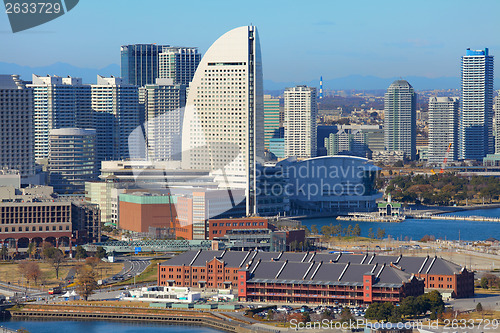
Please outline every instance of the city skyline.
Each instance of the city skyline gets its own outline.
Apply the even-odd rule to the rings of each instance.
[[[258,25],[264,36],[262,43],[263,55],[266,59],[263,78],[277,82],[318,80],[322,74],[325,81],[350,75],[362,75],[384,77],[403,77],[418,76],[435,78],[440,77],[459,77],[460,56],[465,48],[479,49],[488,47],[494,55],[500,47],[498,42],[482,32],[498,30],[494,14],[500,3],[488,0],[479,8],[468,6],[463,2],[446,2],[432,3],[428,1],[420,2],[418,7],[413,8],[410,20],[407,10],[396,5],[381,6],[372,2],[344,3],[316,2],[316,7],[298,3],[288,7],[278,1],[262,6],[258,1],[254,7],[241,10],[232,6],[218,6],[220,10],[205,15],[210,5],[198,2],[193,5],[198,9],[187,13],[190,21],[199,23],[184,28],[177,34],[179,23],[186,19],[181,4],[169,4],[169,11],[181,12],[168,20],[154,19],[162,13],[163,3],[150,1],[155,4],[158,10],[150,11],[151,6],[141,6],[130,1],[128,6],[118,6],[115,1],[107,1],[96,10],[96,2],[81,2],[78,7],[63,17],[25,32],[15,34],[9,33],[8,20],[0,22],[0,40],[9,52],[3,53],[0,62],[13,63],[24,66],[45,66],[64,61],[78,67],[103,68],[120,62],[119,46],[137,43],[150,43],[195,46],[203,53],[209,48],[212,36],[219,35],[235,27],[252,23]],[[130,18],[132,14],[139,17],[144,10],[148,10],[147,35],[144,29],[114,23]],[[475,22],[476,29],[470,29],[453,18],[466,15],[474,18],[480,12],[482,20]],[[95,20],[107,20],[109,27],[103,34],[100,26],[88,26],[88,18]],[[32,53],[33,48],[43,48],[45,52]],[[405,25],[408,29],[392,29],[396,25]],[[483,11],[484,6],[489,6],[490,11]],[[277,21],[276,13],[281,13]],[[294,71],[287,70],[293,66]]]

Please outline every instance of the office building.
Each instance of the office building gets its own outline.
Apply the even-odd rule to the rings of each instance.
[[[17,170],[22,179],[35,176],[34,137],[33,112],[33,99],[32,90],[27,88],[24,83],[20,80],[18,75],[0,75],[0,169],[4,169]]]
[[[127,84],[121,78],[111,77],[105,77],[97,75],[97,84],[91,86],[92,100],[92,109],[94,114],[95,128],[97,132],[96,153],[97,161],[116,160],[130,158],[129,149],[140,149],[136,147],[129,147],[129,134],[140,125],[140,121],[138,95],[138,89],[136,86]]]
[[[413,160],[416,158],[416,106],[417,96],[412,86],[406,80],[396,80],[388,88],[384,98],[384,114],[385,146],[388,151],[403,151],[408,159]]]
[[[458,135],[459,113],[459,102],[458,98],[448,97],[431,97],[429,100],[429,117],[428,124],[429,128],[428,147],[428,163],[441,166],[445,158],[452,161],[458,159]]]
[[[201,55],[196,47],[164,47],[162,51],[158,54],[159,60],[159,78],[173,79],[173,84],[180,84],[188,87],[193,78],[201,59]]]
[[[259,39],[256,26],[245,26],[231,30],[218,39],[209,49],[199,64],[189,90],[183,126],[182,149],[183,168],[188,169],[209,170],[215,175],[222,188],[244,189],[246,193],[246,208],[249,215],[256,213],[256,164],[264,158],[264,123],[263,100],[262,67]],[[227,200],[233,206],[239,203],[231,201],[228,191]]]
[[[280,138],[279,132],[280,126],[280,121],[279,117],[280,111],[280,102],[279,98],[272,98],[271,95],[264,95],[264,145],[266,150],[268,150],[270,146],[270,138]]]
[[[461,60],[461,100],[459,138],[459,158],[481,160],[488,154],[494,153],[493,122],[493,56],[489,55],[489,51],[486,47],[484,50],[475,50],[467,49],[466,54]]]
[[[186,96],[186,86],[182,84],[173,84],[173,79],[157,79],[156,85],[145,85],[145,107],[146,121],[145,125],[147,135],[148,159],[154,161],[158,161],[181,160],[182,139],[182,125]]]
[[[495,126],[494,130],[495,138],[495,154],[500,154],[500,92],[499,95],[495,99]]]
[[[280,159],[285,157],[285,139],[283,138],[270,138],[269,141],[269,151],[276,156],[276,158]]]
[[[298,86],[293,88],[286,88],[284,94],[284,107],[285,117],[284,121],[285,133],[285,157],[295,156],[299,158],[308,158],[315,157],[317,153],[317,113],[316,88],[302,86]]]
[[[35,151],[35,156],[36,160],[48,158],[49,136],[49,131],[53,129],[64,128],[93,128],[93,121],[91,106],[91,90],[90,85],[83,84],[81,78],[68,77],[64,78],[57,76],[40,76],[33,73],[32,83],[27,86],[33,89],[34,117]]]
[[[85,182],[92,181],[97,179],[96,155],[95,145],[96,141],[96,131],[93,129],[64,128],[60,129],[54,129],[49,132],[49,156],[48,160],[49,170],[49,183],[54,188],[54,192],[62,194],[84,193],[85,187]]]
[[[159,74],[158,56],[167,45],[147,44],[133,44],[131,45],[125,45],[121,46],[121,76],[125,84],[140,86],[143,86],[147,84],[154,84]]]

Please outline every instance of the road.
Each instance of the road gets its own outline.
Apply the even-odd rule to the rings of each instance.
[[[476,294],[474,298],[466,298],[453,300],[448,302],[449,304],[453,306],[455,310],[462,310],[460,311],[476,309],[477,303],[481,303],[483,309],[494,310],[500,310],[500,295],[488,294]]]
[[[111,283],[114,281],[126,280],[142,273],[151,263],[150,258],[133,258],[122,256],[120,257],[116,257],[115,262],[123,262],[124,264],[122,270],[118,273],[111,277],[103,281],[104,284]]]

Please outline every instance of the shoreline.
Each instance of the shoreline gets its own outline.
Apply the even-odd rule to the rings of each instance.
[[[87,320],[91,321],[95,320],[108,321],[137,322],[148,323],[152,322],[176,325],[203,326],[225,332],[246,333],[264,331],[250,324],[246,324],[235,319],[215,315],[211,312],[199,311],[162,311],[158,311],[152,308],[131,308],[85,305],[80,305],[35,304],[27,305],[21,309],[9,310],[5,310],[10,313],[10,318],[23,320],[27,319],[42,320]]]

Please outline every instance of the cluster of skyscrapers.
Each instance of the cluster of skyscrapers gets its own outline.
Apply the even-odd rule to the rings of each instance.
[[[476,160],[481,161],[490,154],[495,153],[495,136],[498,143],[498,131],[494,131],[494,116],[493,107],[494,101],[493,78],[493,57],[487,48],[483,50],[475,50],[467,49],[461,61],[461,97],[431,97],[429,101],[429,131],[428,162],[435,165],[443,163],[444,159],[453,160]],[[397,80],[389,87],[385,96],[384,118],[385,142],[386,149],[390,151],[402,151],[408,159],[415,159],[416,153],[416,102],[417,98],[413,88],[407,81]]]
[[[200,205],[194,198],[204,197],[200,193],[217,193],[211,208],[219,214],[225,211],[241,211],[243,215],[276,214],[286,211],[299,213],[354,210],[371,210],[377,196],[371,185],[356,193],[352,184],[370,184],[376,168],[364,159],[345,157],[317,157],[323,155],[346,155],[368,156],[369,150],[393,152],[412,160],[416,158],[416,119],[417,97],[413,87],[406,81],[398,80],[391,84],[385,95],[384,126],[341,126],[336,133],[327,133],[317,125],[318,109],[316,88],[304,86],[285,88],[283,101],[263,94],[262,64],[258,33],[254,26],[245,26],[227,32],[212,45],[202,59],[196,48],[149,44],[126,45],[121,48],[122,78],[97,76],[96,84],[84,84],[80,78],[33,75],[31,82],[25,82],[15,75],[0,75],[1,144],[0,167],[19,170],[24,183],[36,183],[37,170],[47,169],[50,183],[56,192],[64,194],[83,193],[87,183],[98,180],[100,170],[101,181],[119,182],[124,175],[150,189],[166,191],[165,195],[193,206]],[[462,59],[462,98],[432,97],[429,103],[429,162],[439,164],[446,155],[450,159],[481,159],[494,151],[493,128],[493,57],[485,51],[468,51]],[[323,185],[324,178],[290,176],[292,171],[301,165],[311,168],[350,165],[363,171],[363,177],[354,178],[349,186],[338,179]],[[129,164],[107,176],[102,173],[101,162],[130,160]],[[271,186],[292,189],[292,193],[263,193],[262,171],[264,167]],[[302,183],[308,186],[323,186],[320,194],[311,195],[300,190]],[[339,184],[343,192],[337,195],[335,188],[325,192],[325,185]],[[188,201],[178,199],[186,198],[186,187],[192,192]],[[130,176],[126,168],[136,169]],[[104,211],[112,211],[107,203]]]
[[[2,114],[2,153],[0,157],[0,167],[19,170],[24,183],[35,183],[35,161],[48,168],[51,185],[58,191],[64,189],[63,193],[83,192],[83,181],[96,179],[101,161],[128,159],[139,154],[142,148],[129,143],[129,137],[133,130],[144,124],[149,145],[147,155],[156,160],[180,159],[181,142],[179,138],[182,126],[183,109],[186,97],[186,86],[193,76],[201,57],[196,48],[139,44],[122,46],[122,78],[97,76],[97,84],[84,84],[80,78],[33,75],[31,82],[27,82],[14,75],[4,75],[0,77],[1,102]],[[77,163],[83,155],[93,165],[92,172],[83,171]],[[54,165],[62,165],[61,156],[68,158],[66,171]],[[93,139],[82,145],[78,144],[83,137],[88,137],[90,132]],[[66,141],[60,141],[60,129],[66,129]]]

